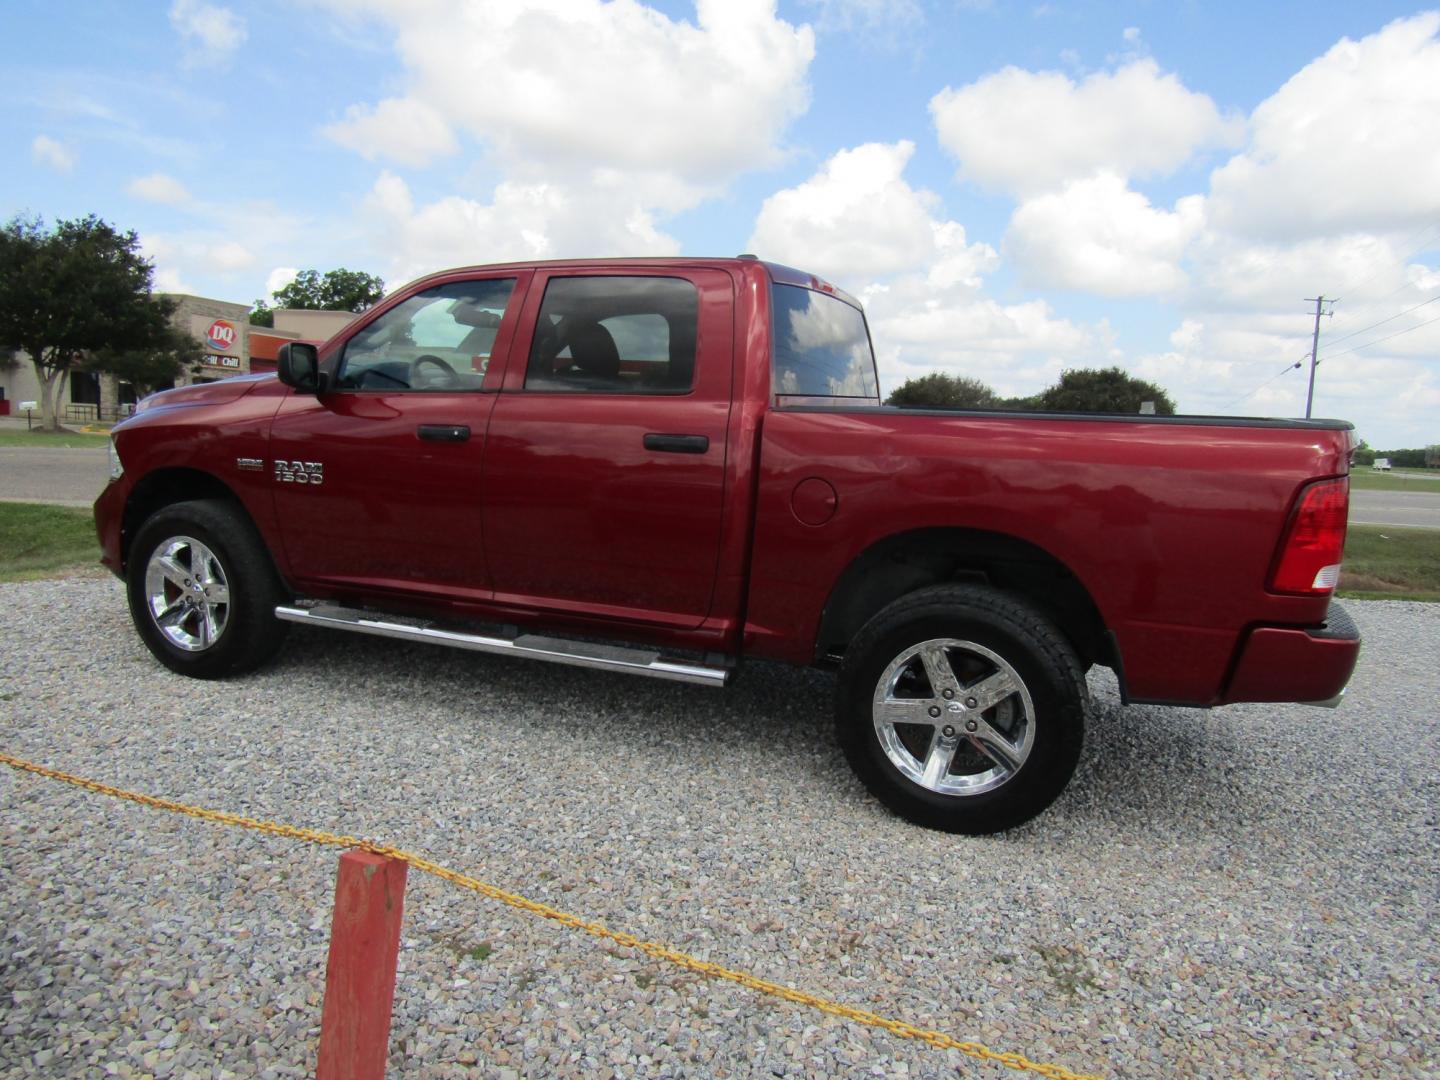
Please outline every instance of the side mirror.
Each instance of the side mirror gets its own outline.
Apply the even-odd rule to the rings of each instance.
[[[281,382],[300,391],[318,393],[320,386],[318,349],[312,344],[304,342],[289,342],[281,346],[277,355],[277,375]]]

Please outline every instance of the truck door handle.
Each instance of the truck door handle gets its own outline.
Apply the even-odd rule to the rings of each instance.
[[[648,433],[644,436],[643,445],[648,450],[693,454],[703,454],[708,450],[709,440],[708,436],[698,435],[666,434]]]
[[[468,441],[470,437],[470,427],[466,425],[423,424],[418,426],[417,433],[420,439],[430,441],[453,442],[461,442]]]

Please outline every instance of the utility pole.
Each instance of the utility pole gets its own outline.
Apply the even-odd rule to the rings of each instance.
[[[1311,418],[1316,368],[1318,361],[1318,341],[1320,326],[1320,320],[1322,313],[1328,316],[1334,313],[1322,311],[1325,299],[1322,295],[1315,298],[1305,298],[1306,302],[1315,302],[1315,313],[1314,330],[1310,360],[1309,383],[1305,414],[1306,419]],[[1336,301],[1331,300],[1332,308]]]

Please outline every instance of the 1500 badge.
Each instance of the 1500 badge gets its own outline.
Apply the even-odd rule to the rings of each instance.
[[[274,475],[277,482],[305,484],[312,486],[320,486],[324,479],[324,464],[319,462],[289,461],[277,459],[274,463]]]

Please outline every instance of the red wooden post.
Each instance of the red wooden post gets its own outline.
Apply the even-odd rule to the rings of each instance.
[[[383,1080],[385,1075],[408,864],[355,849],[340,856],[321,1027],[316,1080]]]

